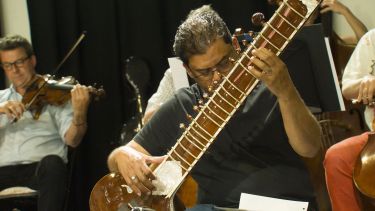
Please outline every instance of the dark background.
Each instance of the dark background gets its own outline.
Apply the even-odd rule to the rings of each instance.
[[[262,11],[268,20],[275,8],[268,5],[266,0],[211,0],[138,0],[134,1],[122,0],[27,0],[28,6],[32,41],[38,62],[37,71],[42,74],[53,73],[57,65],[65,55],[83,31],[87,32],[86,37],[74,53],[64,64],[57,74],[62,76],[71,75],[78,79],[81,84],[90,85],[95,83],[103,86],[107,94],[103,100],[91,103],[88,120],[88,131],[80,146],[75,151],[75,159],[72,183],[70,190],[70,210],[88,210],[88,200],[91,189],[97,180],[107,173],[106,160],[110,152],[119,145],[119,137],[123,123],[133,115],[134,107],[129,102],[133,95],[122,76],[122,62],[131,55],[144,59],[147,63],[151,71],[151,79],[143,98],[148,98],[156,89],[159,82],[168,66],[167,58],[173,56],[172,47],[175,33],[178,26],[185,18],[189,11],[204,4],[211,4],[228,25],[229,29],[233,32],[235,28],[241,27],[247,30],[260,30],[251,24],[251,17],[253,13]],[[0,86],[4,87],[3,79]],[[2,71],[0,79],[4,78]]]

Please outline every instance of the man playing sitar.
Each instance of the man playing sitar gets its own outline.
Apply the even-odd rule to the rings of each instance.
[[[275,18],[271,18],[270,25],[243,55],[237,55],[231,44],[231,36],[225,23],[210,6],[204,6],[190,12],[187,18],[179,27],[175,37],[174,52],[182,60],[188,74],[197,83],[188,88],[179,90],[177,94],[161,106],[152,118],[129,143],[114,150],[108,158],[108,164],[111,171],[120,173],[126,183],[124,191],[139,197],[128,200],[124,205],[129,209],[138,206],[146,206],[152,196],[160,194],[167,198],[173,198],[175,191],[187,173],[191,173],[199,185],[198,196],[198,203],[229,207],[238,207],[241,192],[273,197],[314,202],[314,196],[308,173],[299,156],[312,157],[318,152],[321,131],[318,123],[302,100],[289,75],[285,64],[276,56],[303,23],[304,15],[308,17],[312,8],[300,7],[303,2],[291,0],[280,8]],[[271,31],[275,29],[284,27],[284,31]]]

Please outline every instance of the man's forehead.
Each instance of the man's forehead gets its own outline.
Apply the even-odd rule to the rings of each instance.
[[[3,57],[4,55],[17,56],[26,56],[26,50],[24,48],[20,47],[16,48],[7,50],[0,50],[0,56]]]
[[[205,69],[210,68],[218,64],[223,58],[227,56],[231,53],[232,49],[231,45],[225,43],[225,45],[219,46],[215,46],[212,50],[211,48],[205,53],[191,56],[189,60],[189,67],[193,69],[201,70]]]

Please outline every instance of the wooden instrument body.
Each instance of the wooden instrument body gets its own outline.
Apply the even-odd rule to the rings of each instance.
[[[363,205],[363,210],[375,210],[375,184],[374,180],[375,172],[375,133],[370,133],[368,141],[362,150],[356,162],[353,174],[353,180],[356,187],[361,197],[362,207]]]
[[[112,173],[105,176],[98,181],[93,189],[91,193],[90,200],[90,210],[104,211],[109,210],[123,210],[123,211],[141,208],[145,210],[169,211],[176,210],[184,210],[185,208],[183,204],[175,197],[168,198],[164,196],[145,195],[139,196],[133,192],[128,192],[127,186],[125,181],[121,175],[116,173]]]

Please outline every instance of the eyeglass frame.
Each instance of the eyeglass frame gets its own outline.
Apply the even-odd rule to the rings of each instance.
[[[232,54],[233,56],[233,51],[231,51],[226,55],[215,65],[211,67],[203,69],[194,70],[188,65],[189,68],[192,74],[192,76],[190,76],[194,79],[205,80],[210,80],[215,72],[224,73],[228,71],[229,71],[229,65],[231,64],[230,59]],[[198,75],[195,74],[199,71]]]
[[[23,67],[25,62],[29,59],[30,59],[30,55],[23,58],[17,59],[16,61],[12,62],[0,63],[0,65],[4,70],[8,70],[12,69],[12,67],[22,68]]]

